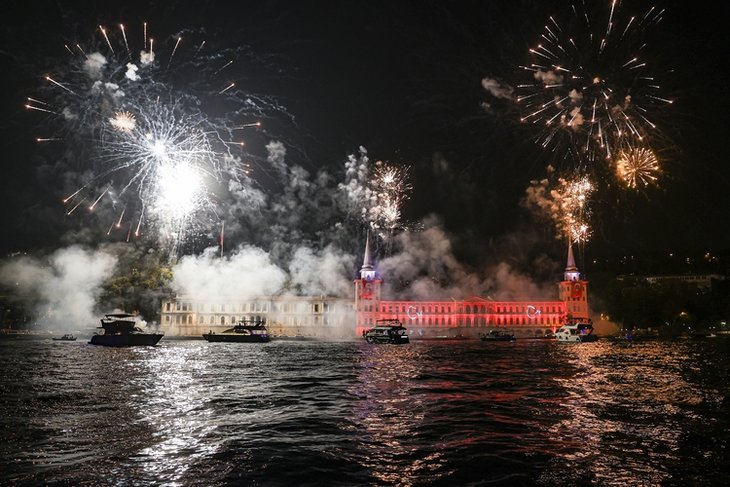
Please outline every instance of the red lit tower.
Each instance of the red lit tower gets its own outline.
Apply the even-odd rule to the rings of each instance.
[[[366,243],[363,264],[359,273],[359,278],[354,281],[355,291],[355,310],[357,318],[357,334],[360,335],[366,329],[372,327],[379,316],[379,310],[381,298],[381,286],[383,281],[378,276],[373,267],[370,254],[369,243],[369,232],[366,237]]]
[[[569,319],[588,320],[589,318],[588,295],[587,291],[588,281],[581,279],[579,270],[576,266],[571,243],[569,241],[568,248],[567,265],[564,274],[564,280],[559,283],[559,299],[565,303],[567,316]]]

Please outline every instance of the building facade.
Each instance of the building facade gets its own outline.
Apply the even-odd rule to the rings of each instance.
[[[218,333],[234,326],[240,321],[264,321],[272,336],[328,337],[339,338],[352,336],[351,326],[353,314],[352,300],[340,298],[323,296],[297,296],[279,295],[277,296],[259,296],[244,298],[232,296],[207,299],[191,296],[181,296],[162,302],[161,327],[168,337],[201,337],[203,333],[211,331]]]
[[[558,299],[554,301],[495,301],[476,297],[459,301],[412,301],[383,299],[382,292],[383,281],[375,270],[367,241],[359,278],[354,280],[354,299],[320,296],[260,296],[244,299],[233,296],[213,299],[202,299],[192,296],[182,296],[162,302],[161,327],[168,337],[180,336],[187,337],[199,336],[210,331],[219,332],[231,327],[241,320],[264,321],[272,335],[330,338],[350,338],[358,336],[382,319],[398,319],[404,324],[413,338],[436,338],[477,337],[493,329],[501,329],[523,337],[541,337],[554,333],[567,318],[589,319],[587,280],[581,279],[570,245],[563,281],[558,284]]]
[[[414,338],[436,338],[477,337],[493,329],[499,329],[525,337],[539,337],[553,334],[567,318],[589,319],[589,312],[587,288],[588,282],[582,279],[575,263],[571,245],[568,249],[568,258],[563,280],[559,284],[557,301],[494,301],[476,297],[460,301],[407,301],[383,299],[381,293],[383,281],[374,270],[369,251],[369,243],[366,243],[365,255],[359,278],[354,281],[354,308],[356,312],[356,334],[360,335],[379,320],[388,319],[397,319],[403,323]]]

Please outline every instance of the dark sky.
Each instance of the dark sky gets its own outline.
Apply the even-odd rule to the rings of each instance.
[[[245,55],[230,73],[240,87],[277,99],[295,120],[268,121],[267,133],[292,145],[292,161],[310,170],[341,165],[347,154],[364,145],[372,158],[411,165],[414,190],[403,214],[414,222],[429,214],[439,214],[447,230],[478,249],[483,243],[539,224],[519,205],[530,180],[543,177],[549,158],[531,140],[531,129],[516,122],[516,114],[504,103],[488,114],[480,105],[491,100],[480,84],[483,77],[500,78],[514,85],[515,67],[526,61],[527,49],[534,45],[549,14],[570,8],[566,2],[525,1],[415,2],[370,1],[366,2],[16,2],[5,10],[0,31],[0,56],[3,65],[0,134],[2,157],[0,201],[3,217],[1,250],[8,251],[62,244],[63,227],[49,223],[64,213],[54,206],[59,196],[38,171],[39,158],[34,116],[21,107],[41,82],[42,70],[64,56],[63,42],[94,36],[96,25],[123,23],[136,29],[145,20],[159,33],[173,34],[184,29],[204,29],[229,46],[245,46]],[[598,255],[662,250],[715,251],[730,248],[727,189],[730,182],[730,157],[726,124],[730,96],[725,77],[728,40],[728,6],[699,8],[696,2],[663,3],[667,10],[663,21],[647,33],[654,71],[676,103],[661,120],[665,174],[659,187],[636,192],[607,191],[596,195],[590,252]],[[648,3],[624,1],[621,8],[644,12]],[[446,160],[448,173],[439,172]]]

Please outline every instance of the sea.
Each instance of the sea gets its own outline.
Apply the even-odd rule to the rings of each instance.
[[[265,344],[227,343],[163,339],[156,347],[108,348],[89,345],[86,338],[67,343],[44,338],[0,341],[0,485],[19,486],[424,486],[727,485],[730,480],[730,337],[695,339],[600,340],[594,343],[572,344],[522,339],[512,342],[484,342],[477,340],[423,340],[404,345],[371,345],[359,340],[341,342],[276,340]]]

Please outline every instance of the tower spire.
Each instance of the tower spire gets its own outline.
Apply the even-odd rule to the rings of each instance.
[[[375,272],[372,263],[370,254],[369,241],[369,229],[366,235],[366,244],[365,248],[363,264],[360,271],[360,275],[361,279],[366,279],[371,280],[375,278]]]
[[[366,244],[364,254],[363,269],[368,268],[372,269],[372,268],[369,245],[369,229],[366,234]]]
[[[580,274],[576,265],[572,247],[572,243],[569,239],[568,244],[567,264],[565,270],[564,277],[566,281],[574,281],[579,280]]]

